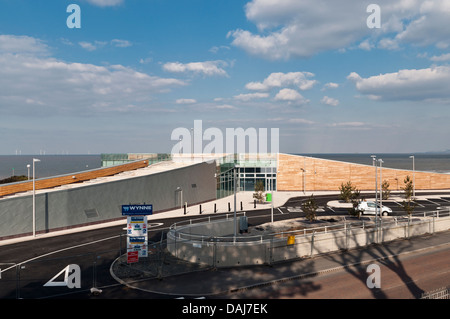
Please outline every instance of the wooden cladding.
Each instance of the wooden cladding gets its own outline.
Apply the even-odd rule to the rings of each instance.
[[[123,172],[142,168],[148,166],[148,160],[142,160],[121,165],[103,168],[95,170],[83,172],[50,178],[35,180],[35,190],[51,188],[90,180],[97,178],[111,176]],[[17,193],[29,191],[33,190],[33,181],[28,181],[0,186],[0,197]]]
[[[360,190],[375,190],[375,168],[371,165],[365,165],[301,156],[283,154],[279,154],[278,160],[277,189],[280,191],[321,191],[329,190],[334,191],[339,190],[340,185],[349,181]],[[448,174],[421,172],[415,171],[415,189],[420,190],[443,189],[450,189],[450,175]],[[404,187],[404,180],[408,175],[413,180],[413,170],[406,170],[392,169],[382,167],[382,181],[387,180],[390,184],[389,189],[393,191],[400,190]],[[380,180],[380,171],[378,168],[378,184]]]

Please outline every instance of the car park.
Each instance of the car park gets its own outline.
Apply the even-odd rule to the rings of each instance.
[[[375,215],[377,212],[383,216],[386,216],[392,213],[392,209],[386,206],[382,206],[380,210],[380,204],[372,201],[363,201],[358,204],[357,209],[359,211],[361,211],[361,214],[371,214]]]

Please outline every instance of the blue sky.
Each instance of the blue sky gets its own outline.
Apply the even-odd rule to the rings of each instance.
[[[0,154],[40,154],[66,154],[146,152],[170,152],[177,141],[171,141],[171,132],[178,127],[192,128],[195,120],[202,120],[203,128],[268,128],[279,128],[279,151],[289,153],[364,153],[440,151],[450,149],[450,64],[450,2],[445,0],[360,1],[342,0],[190,0],[78,0],[62,1],[0,0]],[[68,28],[66,21],[70,14],[66,10],[69,4],[77,4],[81,10],[81,28]],[[380,28],[368,28],[366,7],[373,2],[380,7]]]

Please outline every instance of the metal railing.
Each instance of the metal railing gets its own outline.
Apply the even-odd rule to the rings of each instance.
[[[423,293],[421,297],[421,299],[450,299],[450,287],[444,287],[432,291]]]
[[[336,224],[332,224],[316,227],[310,227],[306,226],[300,229],[275,232],[268,232],[256,235],[240,235],[236,237],[232,235],[224,236],[217,236],[196,234],[190,232],[191,226],[197,226],[210,223],[227,221],[233,218],[233,214],[226,214],[225,217],[221,216],[217,216],[193,219],[176,223],[170,226],[170,230],[168,235],[180,242],[187,242],[189,241],[202,243],[214,242],[223,244],[230,243],[234,244],[253,243],[261,243],[274,240],[278,238],[283,239],[292,236],[307,236],[312,234],[329,233],[358,229],[367,229],[384,228],[401,225],[412,225],[422,223],[426,220],[434,218],[446,217],[450,216],[450,211],[441,211],[435,211],[419,213],[415,213],[408,216],[394,216],[388,219],[384,218],[379,219],[377,226],[374,217],[367,221],[345,222]],[[245,216],[244,212],[240,215]]]

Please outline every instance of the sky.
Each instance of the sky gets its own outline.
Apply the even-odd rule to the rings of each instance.
[[[278,150],[285,153],[406,153],[450,150],[450,0],[251,0],[0,0],[0,154],[89,154],[112,153],[170,153],[180,139],[172,134],[178,128],[192,129],[195,121],[201,121],[203,132],[209,128],[222,131],[224,136],[227,129],[279,129]],[[67,8],[72,4],[78,5],[79,11]],[[203,136],[202,147],[209,142]]]

